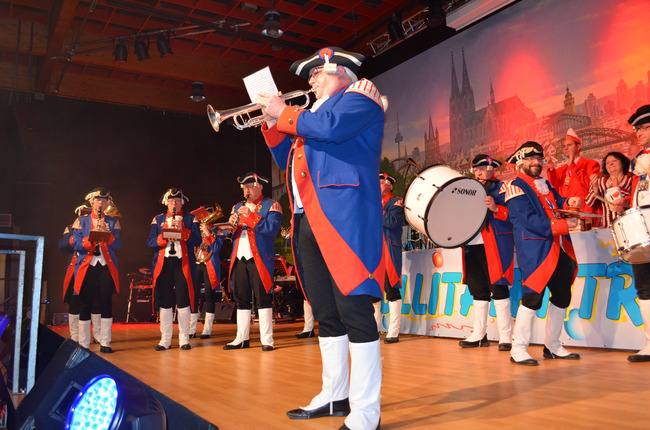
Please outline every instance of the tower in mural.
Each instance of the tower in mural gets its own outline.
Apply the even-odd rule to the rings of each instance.
[[[424,166],[428,166],[442,162],[440,154],[439,137],[439,132],[437,127],[434,129],[432,120],[430,115],[429,118],[429,124],[428,131],[424,133],[425,162]]]
[[[451,90],[449,110],[450,145],[450,158],[464,158],[471,156],[473,152],[479,151],[481,146],[496,141],[520,141],[526,137],[526,128],[537,120],[533,111],[524,104],[518,96],[513,96],[497,102],[491,78],[489,97],[487,106],[476,110],[474,92],[470,81],[464,49],[462,49],[462,87],[459,86],[455,68],[453,51],[451,55]]]
[[[564,112],[565,114],[574,115],[576,114],[575,105],[575,99],[570,91],[567,82],[567,85],[564,102]]]
[[[395,138],[395,143],[397,144],[398,150],[397,158],[398,158],[402,157],[400,147],[402,140],[403,142],[403,137],[400,132],[399,129],[399,114],[397,111],[397,132]],[[406,156],[406,150],[404,156],[405,158]]]

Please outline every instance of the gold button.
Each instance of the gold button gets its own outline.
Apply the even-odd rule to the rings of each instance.
[[[294,110],[294,112],[299,112],[300,107],[299,109],[299,107],[295,107]]]
[[[288,120],[289,124],[293,124],[293,122],[292,118],[289,118]]]
[[[369,279],[374,279],[374,276],[371,272],[369,275]]]
[[[306,173],[305,172],[301,172],[301,177],[304,177],[302,178],[306,177]]]
[[[298,159],[301,159],[302,158],[302,154],[298,154]]]

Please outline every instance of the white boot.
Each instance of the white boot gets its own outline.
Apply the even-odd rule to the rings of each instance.
[[[511,361],[518,364],[533,366],[538,365],[538,362],[531,357],[527,351],[532,332],[532,326],[537,312],[520,304],[515,321],[513,339],[511,351]]]
[[[79,320],[79,345],[85,348],[89,348],[91,340],[91,320]]]
[[[381,305],[381,301],[373,303],[374,309],[374,316],[376,321],[378,332],[381,332],[382,328],[382,322]]]
[[[190,306],[185,306],[187,307],[177,309],[177,313],[179,332],[179,340],[180,348],[184,350],[191,349],[191,346],[189,342],[190,318],[191,312]]]
[[[214,322],[215,316],[215,314],[213,313],[206,312],[205,317],[202,334],[200,336],[201,339],[205,339],[210,337],[212,331],[212,327]]]
[[[546,324],[545,337],[545,345],[543,353],[545,358],[576,359],[580,358],[579,354],[575,353],[571,353],[564,348],[559,340],[563,327],[566,314],[566,309],[557,307],[551,303],[549,303],[548,315]]]
[[[79,314],[70,314],[69,313],[68,318],[70,337],[73,341],[78,342],[79,340]]]
[[[196,312],[198,313],[192,313],[190,314],[189,327],[189,338],[194,338],[196,334],[198,321],[200,316],[200,313]]]
[[[101,333],[101,314],[91,314],[92,328],[92,334],[93,336],[92,341],[94,343],[100,343]]]
[[[490,346],[490,342],[487,339],[486,333],[487,329],[487,323],[490,301],[473,300],[473,314],[474,316],[473,331],[465,340],[459,342],[459,346],[464,348],[483,347]]]
[[[235,340],[228,344],[222,348],[226,350],[244,348],[249,348],[250,321],[251,315],[251,310],[247,310],[237,309],[237,334]]]
[[[99,337],[101,347],[99,352],[108,353],[114,352],[110,346],[111,341],[112,337],[112,326],[113,318],[101,318],[101,326],[100,339]]]
[[[641,313],[644,323],[644,330],[646,341],[645,347],[635,354],[628,356],[628,360],[631,362],[646,362],[650,361],[650,300],[639,300],[639,304]]]
[[[382,372],[380,348],[379,340],[371,342],[363,343],[350,343],[351,366],[349,395],[350,403],[350,413],[345,420],[345,425],[351,429],[366,429],[373,430],[378,427],[380,419],[380,394],[382,378]]]
[[[513,320],[510,308],[511,304],[510,299],[506,298],[507,299],[494,300],[499,336],[499,351],[510,351],[512,342]]]
[[[289,416],[312,413],[316,414],[306,418],[315,418],[319,416],[346,416],[349,412],[349,344],[348,335],[333,337],[319,337],[319,343],[322,365],[322,385],[321,392],[311,400],[311,404],[289,412]]]
[[[302,333],[311,333],[314,329],[314,318],[312,308],[308,301],[304,300],[303,304],[304,314],[304,325]],[[310,336],[303,336],[306,337],[312,337]]]
[[[402,299],[398,300],[389,302],[389,325],[386,336],[384,343],[395,343],[399,341],[399,337],[401,321],[401,315]]]
[[[273,321],[272,308],[258,309],[259,319],[260,338],[262,345],[262,351],[270,351],[274,349],[273,332]]]
[[[161,335],[161,339],[159,343],[156,347],[156,350],[166,350],[171,348],[171,342],[173,331],[173,312],[172,308],[159,308],[160,329]]]

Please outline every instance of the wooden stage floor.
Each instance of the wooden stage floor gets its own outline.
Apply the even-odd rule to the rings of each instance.
[[[572,348],[583,357],[578,361],[543,360],[541,346],[531,346],[530,353],[541,362],[539,367],[518,366],[509,362],[509,352],[499,352],[495,344],[488,348],[460,349],[456,339],[449,339],[402,335],[398,344],[381,344],[383,367],[381,428],[385,430],[446,428],[461,429],[536,428],[571,429],[650,429],[650,363],[631,364],[626,359],[628,351]],[[192,351],[179,350],[176,326],[171,350],[159,352],[153,350],[159,338],[158,326],[153,324],[114,324],[113,329],[113,353],[100,356],[224,430],[267,429],[329,430],[339,428],[345,418],[333,417],[302,421],[288,420],[286,410],[307,404],[320,389],[321,364],[317,338],[299,340],[293,336],[303,328],[301,323],[274,325],[276,351],[264,352],[260,349],[258,325],[251,326],[251,349],[226,351],[221,347],[235,337],[234,324],[215,324],[211,340],[192,339]],[[67,336],[67,327],[51,327],[55,331]],[[92,345],[91,350],[98,352],[99,345]]]

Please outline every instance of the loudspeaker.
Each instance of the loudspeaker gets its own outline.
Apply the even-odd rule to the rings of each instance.
[[[16,411],[16,429],[25,430],[34,428],[49,429],[63,428],[69,410],[77,396],[85,385],[99,375],[108,375],[129,385],[137,385],[144,388],[140,398],[151,396],[159,402],[166,414],[167,430],[180,429],[217,430],[217,427],[159,392],[149,387],[134,377],[71,340],[67,339],[60,346],[45,369],[36,380],[34,387],[22,401]],[[140,428],[137,423],[133,428]]]
[[[231,301],[232,302],[221,302],[215,303],[215,321],[220,322],[231,322],[236,323],[236,315],[234,311],[235,309],[235,303]]]

